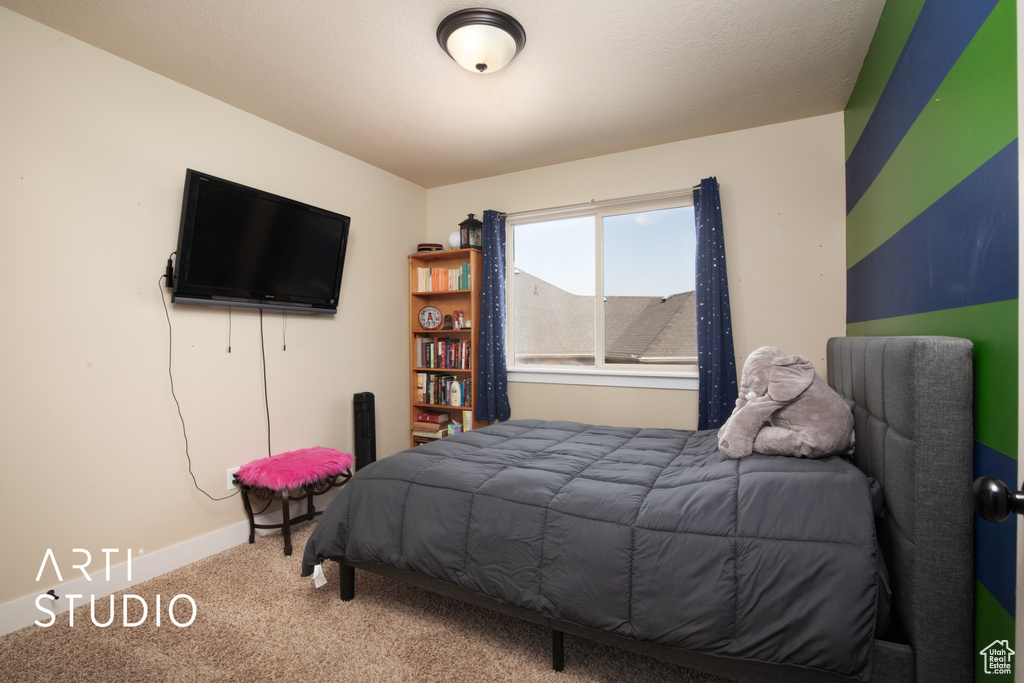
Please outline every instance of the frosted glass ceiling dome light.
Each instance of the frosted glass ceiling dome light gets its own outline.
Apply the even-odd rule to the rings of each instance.
[[[468,70],[484,73],[497,71],[509,63],[525,45],[526,35],[522,25],[512,17],[500,11],[488,9],[468,9],[455,12],[442,20],[437,30],[437,40],[442,47],[455,61]]]

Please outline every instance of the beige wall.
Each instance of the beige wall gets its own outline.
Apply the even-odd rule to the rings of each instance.
[[[244,517],[238,498],[213,503],[195,489],[188,474],[180,422],[168,386],[168,333],[158,280],[176,243],[185,168],[192,167],[352,216],[352,232],[338,316],[301,316],[263,315],[274,452],[316,445],[352,450],[352,394],[365,390],[376,393],[379,451],[392,452],[406,444],[406,256],[422,238],[426,201],[425,190],[0,8],[0,285],[3,332],[0,336],[0,456],[3,460],[5,521],[0,532],[0,604],[48,589],[33,582],[47,547],[70,564],[72,548],[90,549],[100,570],[103,547],[146,553],[240,522]],[[267,453],[258,312],[197,307],[173,306],[170,312],[174,343],[174,381],[186,424],[195,479],[214,496],[226,496],[226,469]]]
[[[180,423],[167,381],[167,328],[158,279],[176,242],[184,169],[191,167],[347,214],[354,222],[338,317],[266,314],[264,324],[274,452],[316,444],[351,450],[351,394],[371,390],[376,396],[379,456],[404,448],[407,380],[406,256],[419,240],[443,241],[467,214],[493,208],[512,212],[687,187],[712,174],[721,182],[738,359],[764,343],[809,356],[823,368],[825,338],[843,333],[845,311],[842,114],[838,114],[553,166],[430,190],[422,189],[0,8],[0,279],[4,332],[0,337],[0,455],[4,463],[7,510],[24,513],[0,532],[6,551],[0,561],[0,604],[43,590],[33,581],[47,547],[66,558],[73,548],[87,548],[99,559],[103,547],[149,553],[241,521],[238,499],[214,503],[194,489],[188,474]],[[175,306],[169,311],[174,335],[174,381],[186,423],[195,477],[213,496],[225,495],[225,470],[266,453],[259,313]],[[514,417],[554,417],[622,424],[695,427],[696,392],[515,383],[510,389]]]
[[[720,185],[738,369],[749,352],[765,344],[810,357],[824,375],[826,338],[845,334],[845,246],[843,114],[836,114],[621,153],[428,190],[428,239],[442,242],[466,215],[488,209],[515,212],[691,187],[707,176],[717,176]],[[509,389],[513,417],[554,417],[614,424],[659,425],[697,428],[697,392],[601,388],[513,382]]]

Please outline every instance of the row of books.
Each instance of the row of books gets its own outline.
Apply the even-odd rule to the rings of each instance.
[[[424,338],[417,338],[417,363],[419,367],[446,369],[470,369],[472,361],[471,356],[472,345],[469,340],[438,338],[434,339]]]
[[[423,267],[418,268],[418,291],[423,292],[460,290],[467,290],[471,288],[470,265],[467,261],[457,268]]]
[[[454,418],[447,412],[423,411],[419,412],[415,421],[412,426],[412,435],[414,440],[420,443],[431,441],[463,431],[471,430],[473,426],[472,410],[464,410]]]
[[[454,376],[424,372],[418,372],[417,377],[417,403],[424,403],[455,406],[467,406],[472,404],[472,383],[470,378],[460,379]]]

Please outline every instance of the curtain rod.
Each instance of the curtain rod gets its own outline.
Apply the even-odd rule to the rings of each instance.
[[[607,199],[599,200],[593,199],[588,202],[517,212],[502,213],[502,216],[515,218],[555,212],[569,211],[615,204],[619,203],[661,198],[669,198],[688,194],[700,189],[699,185],[689,189],[681,189]]]

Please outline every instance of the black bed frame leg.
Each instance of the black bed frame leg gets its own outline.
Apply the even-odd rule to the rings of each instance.
[[[562,671],[564,667],[564,633],[555,629],[551,629],[552,645],[552,668],[556,671]]]
[[[340,571],[340,597],[342,601],[350,601],[354,599],[354,587],[355,571],[353,567],[344,563],[344,561],[339,561]]]

